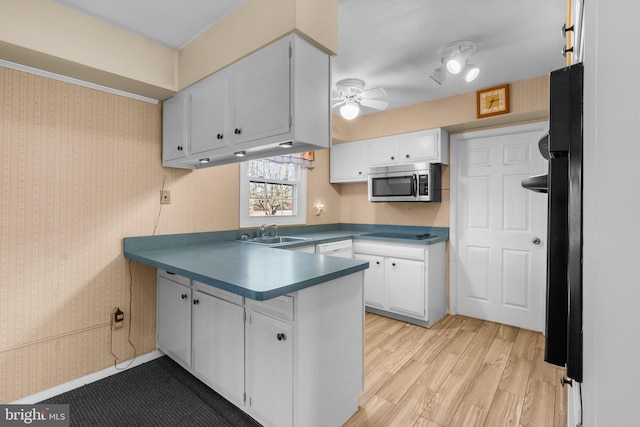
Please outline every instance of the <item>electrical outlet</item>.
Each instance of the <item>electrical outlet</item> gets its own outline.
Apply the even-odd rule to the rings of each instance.
[[[161,204],[170,204],[170,191],[168,190],[161,190],[160,201]]]
[[[123,312],[118,308],[120,307],[116,307],[113,312],[112,315],[112,330],[121,329],[124,325],[124,321],[125,317],[124,312]]]

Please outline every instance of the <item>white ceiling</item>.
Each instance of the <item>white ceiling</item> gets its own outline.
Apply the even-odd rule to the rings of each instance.
[[[500,84],[543,75],[564,65],[565,61],[561,53],[565,41],[560,31],[566,16],[566,0],[339,0],[339,55],[333,58],[332,86],[335,91],[335,82],[345,78],[358,78],[365,81],[365,90],[380,86],[386,90],[387,96],[379,99],[390,103],[388,109],[395,108],[450,96]],[[60,3],[136,33],[175,49],[181,48],[244,2],[244,0],[112,0],[106,1],[84,0],[54,0]],[[478,44],[478,50],[469,61],[480,67],[481,74],[473,83],[465,83],[460,76],[449,76],[441,86],[434,82],[428,75],[441,64],[436,52],[443,46],[456,40],[471,40]],[[377,112],[365,107],[362,114]]]
[[[53,0],[59,4],[72,8],[101,20],[142,36],[176,50],[180,49],[242,4],[245,0],[97,0]]]

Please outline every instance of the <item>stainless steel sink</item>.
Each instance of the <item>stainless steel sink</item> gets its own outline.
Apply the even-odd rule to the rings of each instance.
[[[301,242],[301,241],[310,240],[309,238],[298,237],[288,236],[278,236],[274,237],[259,237],[243,240],[244,242],[257,244],[268,245],[272,245],[284,243]]]

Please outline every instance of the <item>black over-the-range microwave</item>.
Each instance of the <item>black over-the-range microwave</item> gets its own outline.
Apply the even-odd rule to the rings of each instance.
[[[368,168],[368,200],[372,202],[441,202],[441,165],[430,163],[412,163],[386,166],[372,167]]]

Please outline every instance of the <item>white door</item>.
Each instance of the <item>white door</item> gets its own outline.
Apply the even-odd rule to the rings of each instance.
[[[291,427],[293,423],[293,331],[292,325],[254,311],[250,315],[247,333],[246,377],[247,397],[250,410],[255,412],[275,426],[282,427]]]
[[[538,145],[546,124],[542,123],[455,135],[451,144],[457,155],[456,167],[452,169],[452,189],[455,185],[455,196],[452,191],[452,226],[454,236],[452,240],[452,287],[457,286],[457,306],[460,314],[539,331],[543,331],[545,304],[546,252],[546,221],[547,195],[522,189],[521,180],[529,176],[546,173],[547,163],[539,152]]]
[[[424,275],[425,271],[425,265],[423,261],[408,260],[396,258],[385,258],[384,275],[388,290],[387,297],[388,307],[390,310],[398,313],[421,317],[425,317],[425,299],[424,295],[425,285]]]
[[[163,277],[159,277],[157,287],[157,345],[159,349],[172,356],[172,358],[187,367],[191,367],[191,289],[183,285],[174,282]]]
[[[220,389],[224,393],[226,398],[242,406],[245,383],[244,374],[244,354],[245,350],[244,323],[244,307],[230,303],[198,291],[193,291],[193,299],[198,303],[193,305],[193,319],[192,338],[193,342],[192,363],[192,368]]]

